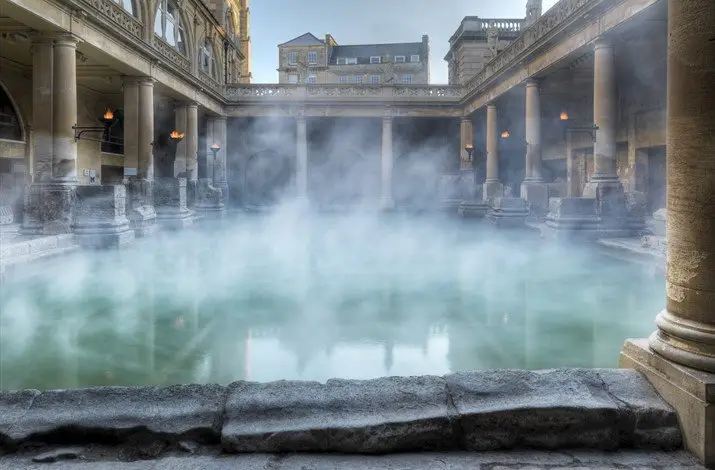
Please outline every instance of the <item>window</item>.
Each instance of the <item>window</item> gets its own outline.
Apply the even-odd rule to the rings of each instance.
[[[117,3],[124,8],[124,10],[128,12],[133,16],[137,17],[137,13],[134,5],[133,0],[114,0],[116,4]]]
[[[315,84],[317,83],[317,79],[316,75],[309,75],[307,79],[307,83],[310,84]]]
[[[186,55],[186,50],[185,35],[180,16],[179,11],[173,0],[160,0],[155,21],[155,34],[167,43],[175,48],[182,53]]]
[[[407,75],[403,75],[402,80],[402,84],[411,84],[412,82],[412,75],[408,74]]]
[[[362,84],[363,82],[363,76],[361,75],[352,75],[350,81],[353,84]]]
[[[338,58],[337,61],[337,65],[345,65],[346,63],[346,59],[344,58]]]
[[[317,64],[317,52],[315,51],[311,51],[309,52],[308,53],[308,64],[313,65]]]
[[[12,140],[17,141],[22,141],[22,130],[19,118],[8,95],[6,94],[4,89],[0,86],[0,139]]]
[[[371,56],[370,59],[370,64],[380,64],[381,62],[381,57],[379,56]]]
[[[346,64],[349,65],[355,65],[358,63],[357,58],[346,58]]]
[[[289,65],[297,65],[297,52],[289,52],[288,55],[288,61]]]
[[[410,60],[410,62],[415,63],[421,62],[420,61],[420,55],[411,55]]]
[[[348,76],[342,75],[340,76],[339,77],[339,83],[342,84],[347,84],[348,82]]]
[[[213,46],[208,38],[204,43],[199,50],[199,67],[201,71],[209,75],[214,78],[216,78],[216,68],[215,59],[213,51]]]
[[[406,62],[406,57],[403,55],[398,55],[394,56],[394,62],[397,63],[402,63]]]
[[[370,84],[380,84],[381,82],[381,77],[378,75],[371,75],[369,79]]]
[[[298,76],[295,74],[289,74],[288,77],[288,83],[293,84],[297,84],[298,80]]]

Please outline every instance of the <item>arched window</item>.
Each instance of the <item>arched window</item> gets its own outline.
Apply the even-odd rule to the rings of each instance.
[[[138,15],[133,0],[113,0],[117,3],[124,8],[125,11],[129,12],[132,16],[137,17],[138,17]]]
[[[173,0],[159,0],[159,4],[155,21],[155,34],[172,46],[184,54],[186,54],[186,47],[185,34],[180,15],[179,10],[176,4]]]
[[[9,97],[2,86],[0,86],[0,139],[19,141],[23,141],[21,122]]]
[[[209,75],[213,78],[216,78],[216,66],[213,45],[209,39],[206,39],[199,49],[199,66],[200,70]]]

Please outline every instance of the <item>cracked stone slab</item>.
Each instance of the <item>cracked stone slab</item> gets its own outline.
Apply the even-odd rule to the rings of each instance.
[[[541,371],[503,370],[453,373],[445,376],[447,383],[460,418],[464,449],[473,451],[496,450],[523,447],[542,449],[553,449],[579,447],[612,450],[619,448],[620,433],[618,425],[622,410],[605,389],[597,372],[583,369]]]
[[[14,445],[27,441],[56,442],[78,444],[107,440],[111,442],[122,441],[138,435],[147,435],[169,440],[188,438],[200,441],[219,442],[226,388],[216,385],[178,385],[167,387],[101,387],[82,389],[54,390],[21,397],[15,396],[13,392],[0,394],[0,433],[7,444]],[[26,405],[24,412],[20,417],[19,411]],[[31,406],[27,403],[31,399]]]
[[[231,452],[311,452],[380,453],[415,450],[445,450],[455,448],[459,441],[456,416],[450,404],[445,382],[441,377],[422,376],[418,377],[385,377],[372,380],[330,380],[326,383],[281,381],[263,384],[244,382],[237,382],[231,385],[226,407],[226,417],[222,435],[222,443],[225,450]]]
[[[622,409],[622,426],[621,447],[650,448],[672,450],[681,448],[684,443],[675,410],[662,399],[643,374],[637,371],[628,369],[594,369],[602,380],[607,392],[615,399]]]
[[[12,443],[12,428],[25,418],[33,402],[41,393],[37,390],[7,391],[0,390],[0,456],[2,453],[2,448]]]

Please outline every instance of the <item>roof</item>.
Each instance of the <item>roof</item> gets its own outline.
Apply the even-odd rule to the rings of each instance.
[[[324,41],[319,39],[311,33],[308,32],[284,43],[279,45],[279,47],[284,46],[299,46],[320,45],[324,45],[325,43]]]

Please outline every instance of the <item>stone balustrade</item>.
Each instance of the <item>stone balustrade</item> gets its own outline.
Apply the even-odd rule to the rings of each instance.
[[[350,102],[383,101],[408,103],[413,102],[449,104],[457,104],[463,95],[462,88],[458,86],[440,85],[442,86],[420,85],[302,85],[280,84],[237,84],[225,86],[225,98],[231,102],[264,102],[268,101],[285,102]]]

